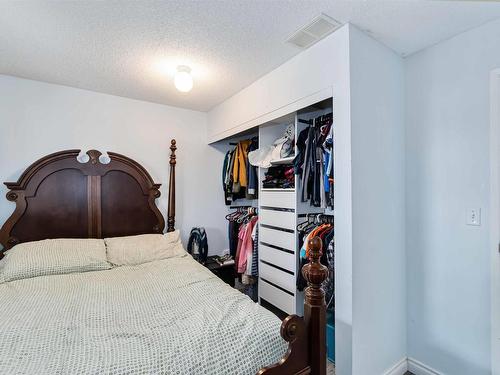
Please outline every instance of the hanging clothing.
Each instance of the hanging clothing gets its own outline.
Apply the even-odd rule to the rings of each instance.
[[[332,115],[330,114],[313,119],[308,127],[300,132],[297,142],[297,154],[294,160],[294,171],[299,177],[301,184],[301,202],[310,201],[311,206],[325,208],[329,206],[333,206],[333,145],[332,126]],[[331,139],[331,143],[327,140]]]
[[[332,236],[329,240],[327,248],[327,256],[328,272],[328,276],[324,284],[325,296],[326,303],[328,309],[334,310],[335,306],[334,292],[335,288],[334,260],[334,253],[335,241],[333,233]]]
[[[249,296],[252,300],[257,301],[257,273],[257,269],[254,270],[254,263],[257,262],[257,254],[256,252],[258,240],[257,232],[258,222],[258,216],[253,216],[255,212],[250,213],[243,216],[244,221],[240,224],[237,237],[238,241],[235,258],[235,268],[240,277],[241,282],[239,285],[238,289]],[[239,221],[238,213],[233,217],[230,215],[227,216],[228,220],[236,222]]]
[[[334,267],[333,260],[333,245],[331,245],[334,241],[334,229],[333,225],[326,223],[328,224],[318,224],[320,225],[306,227],[298,232],[300,250],[299,255],[299,269],[302,269],[303,266],[308,263],[310,257],[309,240],[316,236],[320,237],[323,243],[322,254],[320,261],[330,269],[332,270],[332,276],[327,279],[324,284],[325,290],[329,290],[330,299],[333,294],[333,285],[330,289],[330,285],[333,281],[333,271]],[[298,290],[303,291],[308,284],[300,271],[297,276],[296,285]],[[330,259],[332,260],[330,265]]]
[[[240,238],[242,239],[242,243],[240,249],[240,253],[238,257],[238,261],[237,272],[241,274],[246,273],[247,269],[247,265],[248,257],[252,255],[253,251],[253,245],[252,234],[254,226],[258,222],[258,217],[252,217],[249,222],[244,225],[243,234]]]
[[[230,172],[229,174],[230,163],[232,156],[232,151],[228,151],[225,156],[223,163],[222,176],[222,182],[224,194],[225,204],[229,206],[232,202],[232,192],[226,187],[229,185],[230,181]]]
[[[315,131],[314,126],[309,126],[308,133],[304,155],[304,160],[302,170],[302,193],[301,198],[302,202],[305,202],[311,198],[311,194],[310,191],[312,187],[311,180],[315,173],[315,161],[314,163],[315,155]]]
[[[248,148],[251,142],[250,140],[246,140],[238,142],[236,149],[234,162],[233,167],[233,192],[239,192],[241,187],[247,187],[248,182],[247,175],[247,168]]]
[[[299,134],[296,145],[297,147],[297,153],[295,157],[293,162],[295,174],[302,178],[304,160],[306,151],[306,143],[308,138],[309,128],[307,128],[302,130]]]
[[[247,199],[257,199],[258,186],[257,167],[251,165],[247,155],[246,162],[247,178],[248,184],[246,194]],[[249,153],[258,149],[258,139],[255,137],[251,139],[251,142],[247,150],[249,155]]]
[[[241,250],[243,245],[243,241],[245,234],[245,229],[246,229],[245,225],[241,225],[238,232],[238,241],[236,253],[235,258],[235,266],[237,271],[238,269],[239,259],[241,255]]]
[[[251,275],[255,277],[259,276],[258,275],[258,229],[259,225],[257,224],[256,224],[253,231],[252,235],[253,239],[253,251],[252,258]]]
[[[326,202],[326,206],[331,208],[333,211],[334,207],[334,181],[333,174],[334,176],[333,155],[333,136],[329,136],[323,144],[324,154],[324,179]]]
[[[237,221],[229,220],[228,227],[228,234],[229,246],[230,254],[233,258],[233,260],[236,256],[237,249],[238,245],[238,237],[240,224]]]
[[[258,184],[257,171],[256,167],[250,165],[248,159],[248,152],[258,148],[258,138],[255,137],[250,140],[245,140],[238,142],[233,150],[229,150],[224,157],[222,169],[222,180],[225,204],[229,205],[238,199],[256,199],[258,194]]]

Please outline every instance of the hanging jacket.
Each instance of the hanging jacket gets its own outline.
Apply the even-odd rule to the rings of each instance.
[[[239,141],[236,150],[233,168],[233,179],[234,177],[233,186],[233,192],[239,192],[240,187],[247,187],[248,183],[247,176],[247,168],[248,148],[251,142],[250,140]]]
[[[246,194],[246,199],[256,199],[258,194],[258,186],[257,167],[251,165],[247,156],[246,162],[247,176],[247,180],[248,184]],[[258,149],[258,140],[255,136],[251,141],[251,142],[247,150],[249,153]]]
[[[301,131],[298,136],[296,144],[298,153],[295,157],[293,162],[295,174],[299,175],[300,178],[303,172],[303,168],[304,160],[306,149],[306,144],[308,136],[309,128],[306,128]]]
[[[223,164],[222,175],[222,185],[224,194],[225,202],[226,205],[230,205],[232,202],[232,196],[229,189],[228,190],[229,178],[229,166],[231,158],[231,151],[228,151],[225,156]]]

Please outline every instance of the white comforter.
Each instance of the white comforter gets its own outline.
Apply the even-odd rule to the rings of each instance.
[[[280,321],[272,314],[251,301],[248,297],[227,286],[209,271],[194,261],[190,256],[146,263],[138,266],[122,266],[110,270],[37,277],[0,284],[0,374],[238,374],[253,374],[261,367],[278,361],[286,350],[286,344],[279,335]]]

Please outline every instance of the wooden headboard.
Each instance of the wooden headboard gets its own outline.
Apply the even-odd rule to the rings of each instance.
[[[19,243],[50,238],[100,238],[163,232],[166,222],[155,203],[160,194],[160,184],[156,184],[143,166],[128,157],[108,151],[110,162],[105,164],[100,161],[101,152],[95,150],[87,151],[89,159],[86,163],[81,163],[77,160],[80,150],[67,150],[48,155],[40,159],[27,168],[17,182],[8,182],[4,184],[10,189],[6,196],[9,201],[15,202],[17,208],[0,229],[0,243],[4,248],[0,253],[0,259],[5,251]],[[175,186],[176,142],[172,139],[170,161],[170,180],[168,206],[168,231],[174,231],[175,215]]]

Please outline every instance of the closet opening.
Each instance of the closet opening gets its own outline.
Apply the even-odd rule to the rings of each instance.
[[[303,315],[305,281],[301,274],[301,269],[308,257],[307,241],[309,236],[319,236],[323,242],[323,255],[320,261],[329,268],[329,276],[324,286],[327,309],[327,343],[328,359],[335,361],[335,333],[334,250],[335,237],[334,232],[334,138],[335,120],[333,114],[333,99],[329,98],[286,115],[264,123],[237,135],[219,142],[227,145],[222,169],[225,203],[228,207],[228,240],[230,252],[234,257],[237,282],[242,285],[239,289],[282,319],[291,314]],[[244,195],[238,188],[238,183],[247,189]],[[242,167],[247,177],[242,179]],[[254,209],[251,214],[246,211],[250,208]]]

